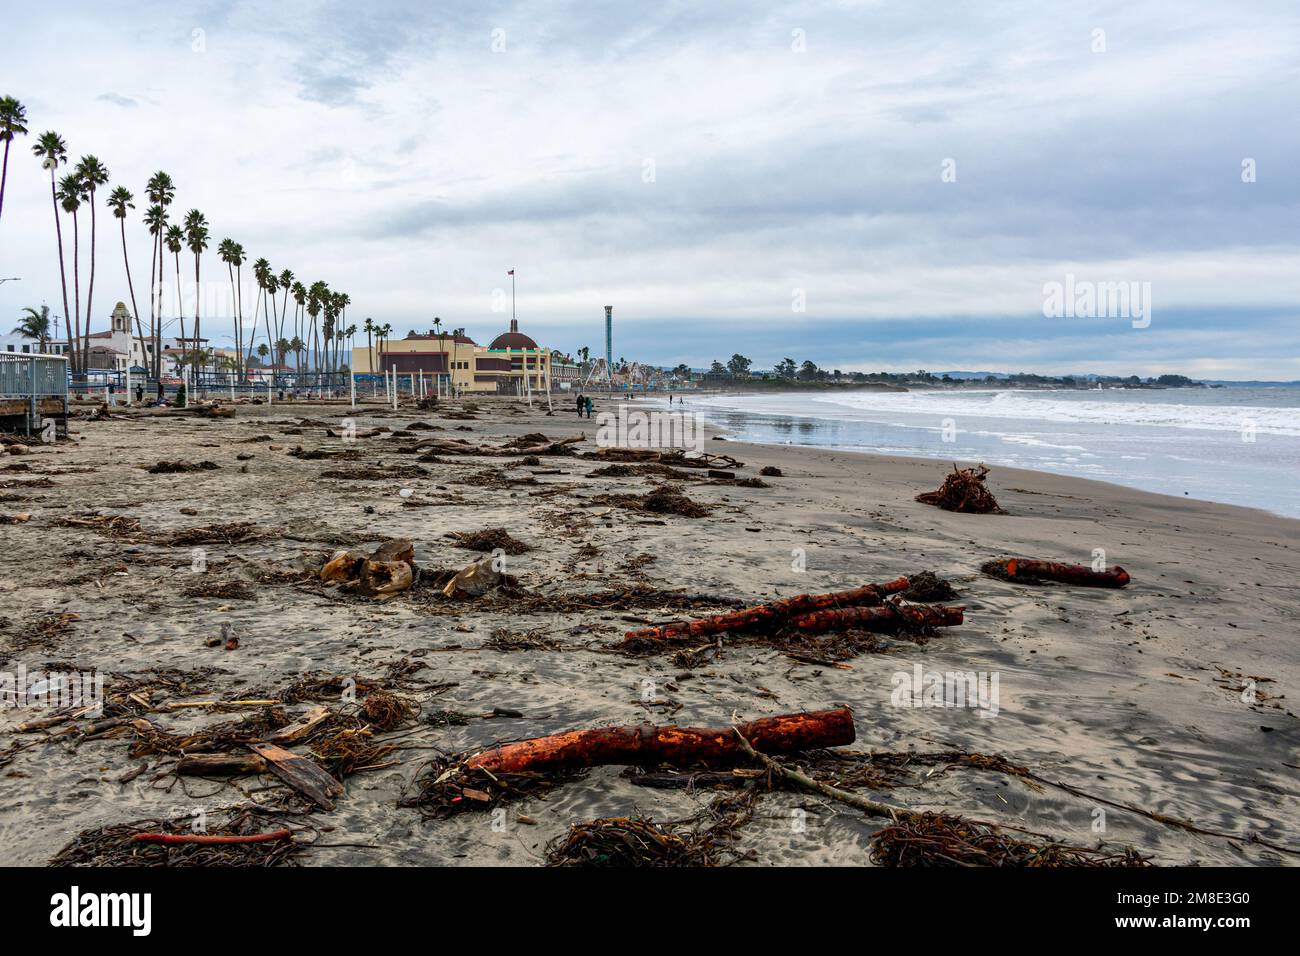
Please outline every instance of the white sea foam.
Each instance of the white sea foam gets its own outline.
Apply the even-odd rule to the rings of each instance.
[[[1079,392],[1008,390],[970,390],[966,391],[844,392],[835,394],[801,393],[710,397],[700,401],[702,405],[761,413],[841,420],[850,419],[895,424],[899,414],[958,419],[982,418],[1010,420],[1241,432],[1252,428],[1257,435],[1300,436],[1300,408],[1225,404],[1197,404],[1143,400],[1143,391],[1111,391],[1106,399],[1089,399]],[[1005,436],[1005,440],[1021,440],[1021,436]]]

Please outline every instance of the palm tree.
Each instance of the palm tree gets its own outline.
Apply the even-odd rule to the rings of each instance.
[[[264,304],[268,280],[271,273],[271,267],[269,261],[262,256],[253,263],[253,272],[258,291],[258,295],[256,300],[252,328],[249,338],[247,349],[247,357],[250,361],[255,351],[254,341],[256,337],[257,327],[257,311]]]
[[[26,107],[15,98],[5,96],[0,98],[0,141],[4,142],[3,168],[0,172],[0,214],[2,214],[5,185],[7,178],[7,162],[11,143],[16,135],[25,135],[28,131],[26,125]]]
[[[284,323],[290,294],[295,277],[290,269],[283,269],[277,278],[277,283],[282,295],[282,299],[276,333],[278,340],[284,336]],[[279,364],[284,364],[283,358]]]
[[[152,344],[155,339],[155,327],[156,313],[160,312],[157,300],[161,295],[161,273],[159,269],[159,253],[167,227],[167,216],[164,206],[155,203],[149,206],[144,215],[143,219],[153,239],[153,245],[150,256],[150,317],[149,340]],[[155,374],[153,357],[149,362],[149,374]],[[159,291],[155,291],[155,278],[157,286]]]
[[[69,308],[66,284],[66,272],[62,242],[59,203],[56,186],[56,173],[58,166],[66,162],[66,146],[62,138],[54,131],[47,131],[41,135],[33,146],[33,153],[42,159],[42,164],[50,173],[51,193],[56,225],[56,234],[64,309],[64,318],[69,347],[72,343],[71,312]],[[77,370],[76,355],[70,355],[69,359],[74,376]]]
[[[25,314],[20,320],[19,325],[12,330],[11,334],[36,339],[38,343],[38,350],[43,353],[52,331],[52,326],[48,305],[42,304],[39,310],[32,307],[27,307],[23,310]]]
[[[237,245],[231,238],[222,238],[217,247],[217,253],[220,261],[227,265],[232,294],[232,317],[234,317],[234,339],[237,351],[240,347],[240,338],[241,330],[239,325],[236,307],[237,294],[235,286],[234,263]]]
[[[374,357],[372,343],[372,335],[375,329],[375,324],[371,317],[367,317],[363,324],[363,329],[367,336],[367,345],[368,371],[373,374],[374,370]]]
[[[170,176],[162,171],[158,171],[148,181],[145,192],[151,205],[150,214],[156,206],[159,212],[157,219],[159,223],[152,259],[156,261],[157,295],[151,294],[151,333],[154,339],[153,373],[156,378],[161,376],[162,360],[162,290],[164,266],[164,232],[168,218],[167,209],[175,199],[175,186]],[[151,261],[151,278],[153,275],[153,265]]]
[[[107,198],[107,203],[113,213],[114,217],[119,219],[124,264],[140,348],[143,362],[146,355],[141,321],[135,299],[125,236],[125,221],[128,209],[134,209],[133,194],[123,186],[117,186]]]
[[[236,311],[238,319],[236,340],[237,348],[237,357],[242,367],[243,357],[242,346],[243,340],[242,317],[242,265],[247,259],[246,253],[242,244],[235,242],[231,253],[235,276],[236,300]]]
[[[264,308],[264,319],[267,330],[267,345],[273,344],[276,337],[272,328],[272,320],[274,316],[274,307],[275,295],[278,290],[278,280],[274,272],[268,268],[265,289],[266,301]]]
[[[295,336],[294,341],[298,343],[297,351],[298,355],[295,362],[295,367],[300,375],[305,347],[305,343],[301,337],[305,333],[305,329],[299,329],[300,318],[305,318],[305,305],[307,297],[307,290],[301,281],[295,281],[292,286],[292,294],[295,301]]]
[[[311,285],[308,291],[306,310],[312,320],[311,329],[314,357],[313,366],[318,375],[321,370],[320,340],[317,325],[317,320],[321,313],[324,298],[329,294],[326,284],[322,281],[317,281]]]
[[[74,369],[85,373],[85,364],[82,359],[81,344],[79,285],[79,227],[77,212],[86,194],[81,180],[74,172],[66,175],[59,180],[58,198],[60,206],[64,212],[71,214],[74,225],[74,315],[73,331],[76,338],[69,341],[69,352],[75,356]]]
[[[191,346],[186,336],[184,322],[184,311],[182,307],[182,284],[179,257],[184,248],[185,233],[181,227],[176,225],[169,225],[166,229],[165,240],[166,249],[173,254],[176,280],[176,302],[177,318],[179,322],[181,347],[183,351],[188,351]],[[158,338],[161,342],[162,311],[160,302]],[[158,349],[161,357],[161,345]],[[198,294],[196,288],[196,299]]]
[[[201,253],[208,247],[209,230],[204,216],[198,209],[191,209],[185,218],[186,242],[195,259],[195,321],[194,325],[196,348],[201,348],[201,320],[200,305],[201,301],[200,284],[200,265]]]
[[[107,184],[109,180],[109,171],[94,155],[87,155],[82,157],[75,170],[86,190],[91,216],[90,278],[89,276],[85,330],[84,349],[87,360],[90,346],[89,341],[93,310],[93,298],[96,262],[96,237],[97,233],[95,196],[97,188]]]

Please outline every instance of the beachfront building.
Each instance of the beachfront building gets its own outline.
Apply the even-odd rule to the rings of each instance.
[[[364,344],[352,349],[352,368],[355,374],[386,373],[393,369],[401,376],[422,374],[460,392],[522,394],[528,389],[545,390],[548,370],[554,387],[564,387],[559,383],[577,381],[578,369],[571,359],[540,346],[529,336],[519,331],[517,320],[512,320],[510,329],[500,334],[488,346],[480,346],[466,335],[449,332],[408,333],[405,338],[368,347]]]

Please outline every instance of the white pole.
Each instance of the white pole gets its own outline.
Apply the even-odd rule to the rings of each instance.
[[[356,399],[356,384],[355,375],[350,371],[349,377],[350,383],[351,406],[354,410],[357,406]]]
[[[269,378],[267,381],[267,399],[268,405],[273,404],[272,382]]]
[[[399,383],[396,369],[394,367],[393,374],[393,389],[392,408],[397,411],[398,405],[398,391]]]
[[[553,402],[551,393],[552,389],[550,362],[550,353],[548,352],[545,368],[546,382],[546,391],[548,403],[548,412],[553,412]]]

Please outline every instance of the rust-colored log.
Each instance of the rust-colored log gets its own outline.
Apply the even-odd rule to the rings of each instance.
[[[773,626],[798,615],[818,610],[880,604],[886,596],[906,590],[911,584],[905,576],[892,581],[868,585],[844,591],[819,594],[799,594],[787,599],[687,622],[680,622],[627,632],[624,640],[639,639],[661,640],[681,637],[696,637],[728,631],[747,631]]]
[[[465,766],[497,773],[507,773],[578,768],[601,765],[628,765],[667,762],[680,766],[734,762],[744,756],[732,728],[655,727],[648,724],[574,731],[502,745],[470,757]],[[737,727],[756,749],[766,754],[781,754],[850,744],[856,739],[852,716],[847,708],[763,718]]]
[[[289,838],[292,834],[288,828],[262,833],[243,835],[170,834],[160,833],[138,833],[132,836],[132,842],[143,842],[173,844],[195,844],[214,845],[247,844],[280,840]]]
[[[1087,566],[1029,559],[1010,558],[986,563],[982,569],[987,574],[1007,580],[1051,581],[1089,587],[1120,588],[1130,583],[1130,575],[1121,567],[1115,566],[1099,571]]]
[[[789,623],[803,631],[817,633],[850,627],[879,632],[894,631],[905,625],[920,627],[960,626],[964,619],[964,607],[887,604],[877,606],[840,608],[817,611],[792,618]]]

